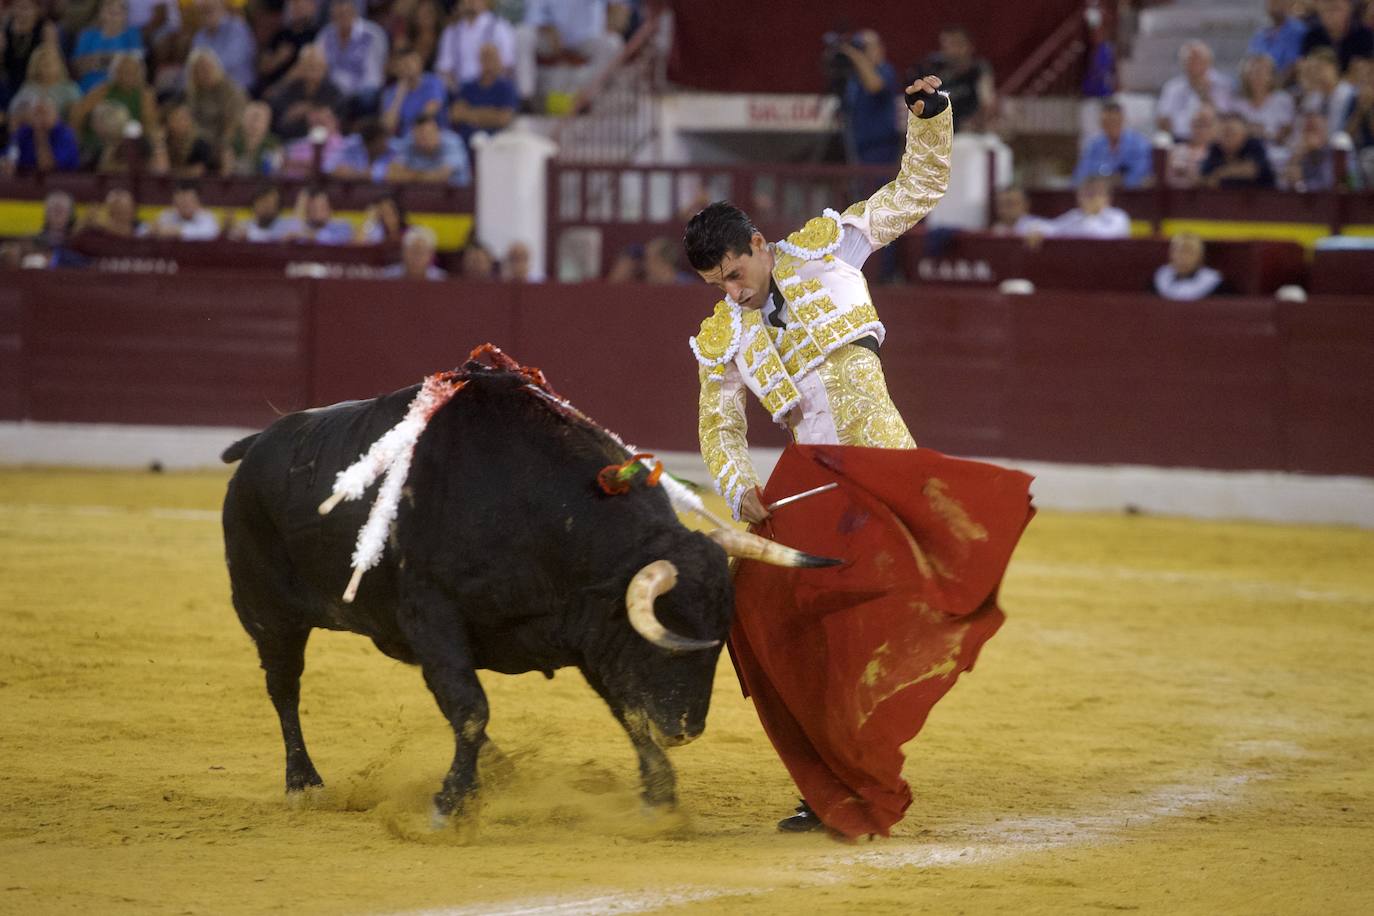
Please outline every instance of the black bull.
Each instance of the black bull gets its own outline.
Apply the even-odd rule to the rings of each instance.
[[[597,484],[598,471],[629,457],[623,447],[601,429],[556,408],[534,391],[527,376],[468,364],[469,383],[431,418],[420,438],[382,561],[364,575],[354,601],[343,601],[355,541],[376,489],[321,516],[337,475],[404,416],[418,385],[383,397],[288,415],[224,451],[224,461],[243,460],[229,484],[222,517],[234,607],[257,648],[285,741],[287,792],[323,785],[304,744],[297,706],[305,645],[313,627],[368,635],[386,655],[418,666],[455,734],[455,758],[434,801],[439,815],[461,813],[477,791],[477,756],[487,742],[488,704],[475,671],[485,669],[511,674],[576,666],[624,727],[639,757],[644,800],[658,807],[675,803],[675,775],[661,747],[689,742],[703,731],[720,644],[730,626],[734,603],[726,553],[716,540],[683,527],[662,489],[638,482],[625,494],[608,495]],[[631,594],[646,569],[674,569],[677,578],[643,592],[637,623]],[[821,561],[798,554],[786,565],[813,565]]]

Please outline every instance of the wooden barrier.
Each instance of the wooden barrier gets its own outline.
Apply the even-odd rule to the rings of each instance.
[[[27,271],[0,274],[0,418],[59,421],[253,426],[269,422],[282,411],[385,392],[462,362],[473,346],[491,340],[525,363],[543,367],[559,392],[630,441],[650,448],[695,448],[696,368],[685,342],[712,307],[712,293],[698,286],[522,285],[249,278],[241,274],[156,276]],[[987,289],[878,287],[874,293],[889,334],[882,354],[892,394],[922,445],[958,454],[1074,462],[1374,475],[1374,313],[1364,297],[1319,296],[1299,305],[1242,295],[1183,304],[1147,295],[1067,291],[1008,297]],[[751,438],[760,444],[780,444],[780,431],[755,410]]]

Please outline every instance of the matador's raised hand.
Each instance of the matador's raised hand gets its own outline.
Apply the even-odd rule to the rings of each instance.
[[[912,113],[918,117],[927,118],[937,115],[948,105],[948,96],[938,91],[943,82],[936,76],[929,75],[913,81],[905,90],[905,100]]]

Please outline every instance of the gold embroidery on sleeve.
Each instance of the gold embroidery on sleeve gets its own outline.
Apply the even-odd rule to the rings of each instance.
[[[699,405],[699,438],[702,457],[712,477],[717,490],[727,502],[734,517],[738,520],[740,503],[745,492],[760,484],[749,457],[747,441],[747,421],[745,413],[745,388],[735,373],[722,366],[713,368],[702,367],[699,373],[700,386]]]
[[[943,196],[948,185],[953,131],[951,110],[947,109],[931,119],[909,118],[906,146],[897,178],[882,187],[865,201],[854,204],[845,211],[845,216],[862,218],[867,212],[869,236],[879,246],[886,245],[903,234],[928,214]]]

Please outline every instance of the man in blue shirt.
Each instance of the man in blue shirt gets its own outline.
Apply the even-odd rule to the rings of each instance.
[[[1114,179],[1121,188],[1139,188],[1147,183],[1152,173],[1152,149],[1149,140],[1140,132],[1126,128],[1123,109],[1117,101],[1110,100],[1103,103],[1100,118],[1102,133],[1091,139],[1083,150],[1073,174],[1073,182],[1077,186],[1090,177],[1098,176]]]
[[[1267,0],[1267,11],[1270,21],[1269,25],[1257,31],[1250,41],[1248,48],[1248,54],[1265,54],[1274,60],[1277,84],[1282,85],[1286,83],[1292,67],[1300,57],[1304,38],[1308,30],[1307,24],[1298,17],[1290,15],[1293,5],[1292,0]]]
[[[422,117],[414,125],[410,135],[387,170],[387,178],[392,181],[442,183],[465,186],[471,183],[471,172],[468,156],[462,141],[454,132],[440,128],[434,118]]]
[[[375,114],[384,80],[389,43],[385,32],[375,23],[360,17],[361,0],[331,0],[329,24],[321,31],[317,42],[324,52],[328,65],[330,78],[349,100],[354,115]]]
[[[197,0],[202,24],[192,40],[192,47],[207,47],[215,51],[221,62],[227,75],[242,89],[248,90],[254,83],[256,43],[250,28],[241,17],[228,11],[223,0]]]
[[[444,105],[447,93],[442,79],[434,73],[425,72],[420,54],[413,48],[406,48],[399,51],[392,60],[397,80],[383,92],[381,121],[393,135],[404,136],[419,117],[425,116],[441,118],[445,116]]]
[[[519,105],[519,96],[514,81],[506,76],[499,49],[494,44],[484,44],[479,52],[481,65],[479,78],[462,83],[448,114],[450,122],[466,144],[477,131],[498,132],[510,124]]]
[[[904,148],[905,133],[898,130],[896,100],[900,93],[895,69],[885,58],[885,48],[877,33],[871,30],[864,30],[839,46],[839,51],[847,56],[852,65],[852,72],[844,89],[843,108],[846,116],[850,158],[858,163],[890,165],[897,162]]]

